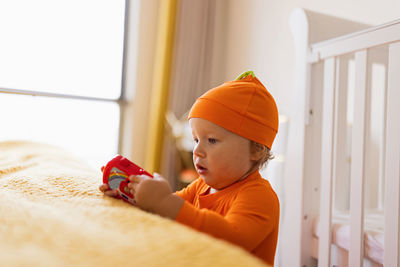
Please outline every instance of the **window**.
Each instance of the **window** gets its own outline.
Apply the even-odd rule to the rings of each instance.
[[[49,143],[63,147],[86,161],[97,169],[118,152],[118,144],[120,117],[120,99],[122,91],[125,15],[125,0],[35,0],[2,0],[0,4],[0,89],[0,123],[2,130],[0,134],[0,141],[9,140],[28,140]]]

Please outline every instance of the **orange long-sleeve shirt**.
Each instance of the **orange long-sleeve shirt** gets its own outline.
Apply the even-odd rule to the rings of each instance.
[[[211,235],[228,241],[244,248],[267,263],[273,266],[277,242],[279,222],[279,202],[276,195],[268,181],[262,178],[257,170],[244,179],[235,183],[224,189],[212,194],[208,194],[210,188],[200,177],[186,188],[175,193],[185,200],[184,204],[176,217],[176,221]]]

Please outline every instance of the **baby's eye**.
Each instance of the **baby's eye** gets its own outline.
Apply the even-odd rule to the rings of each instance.
[[[196,143],[198,143],[198,139],[197,138],[193,138],[193,141]]]
[[[218,141],[217,140],[213,138],[208,138],[209,143],[214,144]]]

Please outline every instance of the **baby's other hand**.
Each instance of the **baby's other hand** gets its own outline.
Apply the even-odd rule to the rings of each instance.
[[[99,186],[99,190],[105,194],[103,195],[106,195],[112,197],[118,197],[119,195],[117,189],[113,189],[113,190],[110,188],[108,184],[103,184]]]
[[[172,191],[167,181],[160,175],[155,173],[153,179],[152,179],[145,175],[141,175],[137,176],[133,175],[129,176],[130,183],[128,185],[131,193],[135,196],[136,204],[141,208],[145,210],[157,213],[157,208],[162,202],[165,198],[172,194]]]
[[[135,176],[133,175],[129,176],[130,183],[128,185],[131,193],[135,196],[136,204],[139,208],[174,220],[178,214],[181,208],[184,203],[183,199],[173,194],[171,188],[168,183],[163,177],[158,174],[154,173],[153,179],[150,178],[144,175]]]

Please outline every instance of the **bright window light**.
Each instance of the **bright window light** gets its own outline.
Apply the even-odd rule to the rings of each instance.
[[[6,88],[96,97],[100,98],[117,99],[121,93],[122,68],[125,9],[125,1],[121,0],[34,0],[0,0],[0,34],[1,38],[0,47],[0,87]]]
[[[97,169],[103,165],[118,152],[120,117],[120,106],[118,100],[121,96],[123,73],[123,58],[125,22],[125,0],[0,0],[0,7],[0,92],[0,141],[17,140],[26,140],[51,144],[62,147]],[[30,96],[25,94],[49,95],[51,96]]]
[[[41,97],[7,94],[0,94],[0,125],[2,125],[0,133],[0,141],[19,140],[23,140],[32,141],[56,145],[65,149],[70,153],[88,163],[94,168],[99,168],[117,153],[118,143],[119,121],[119,107],[117,103],[109,102],[54,98],[48,97]]]

